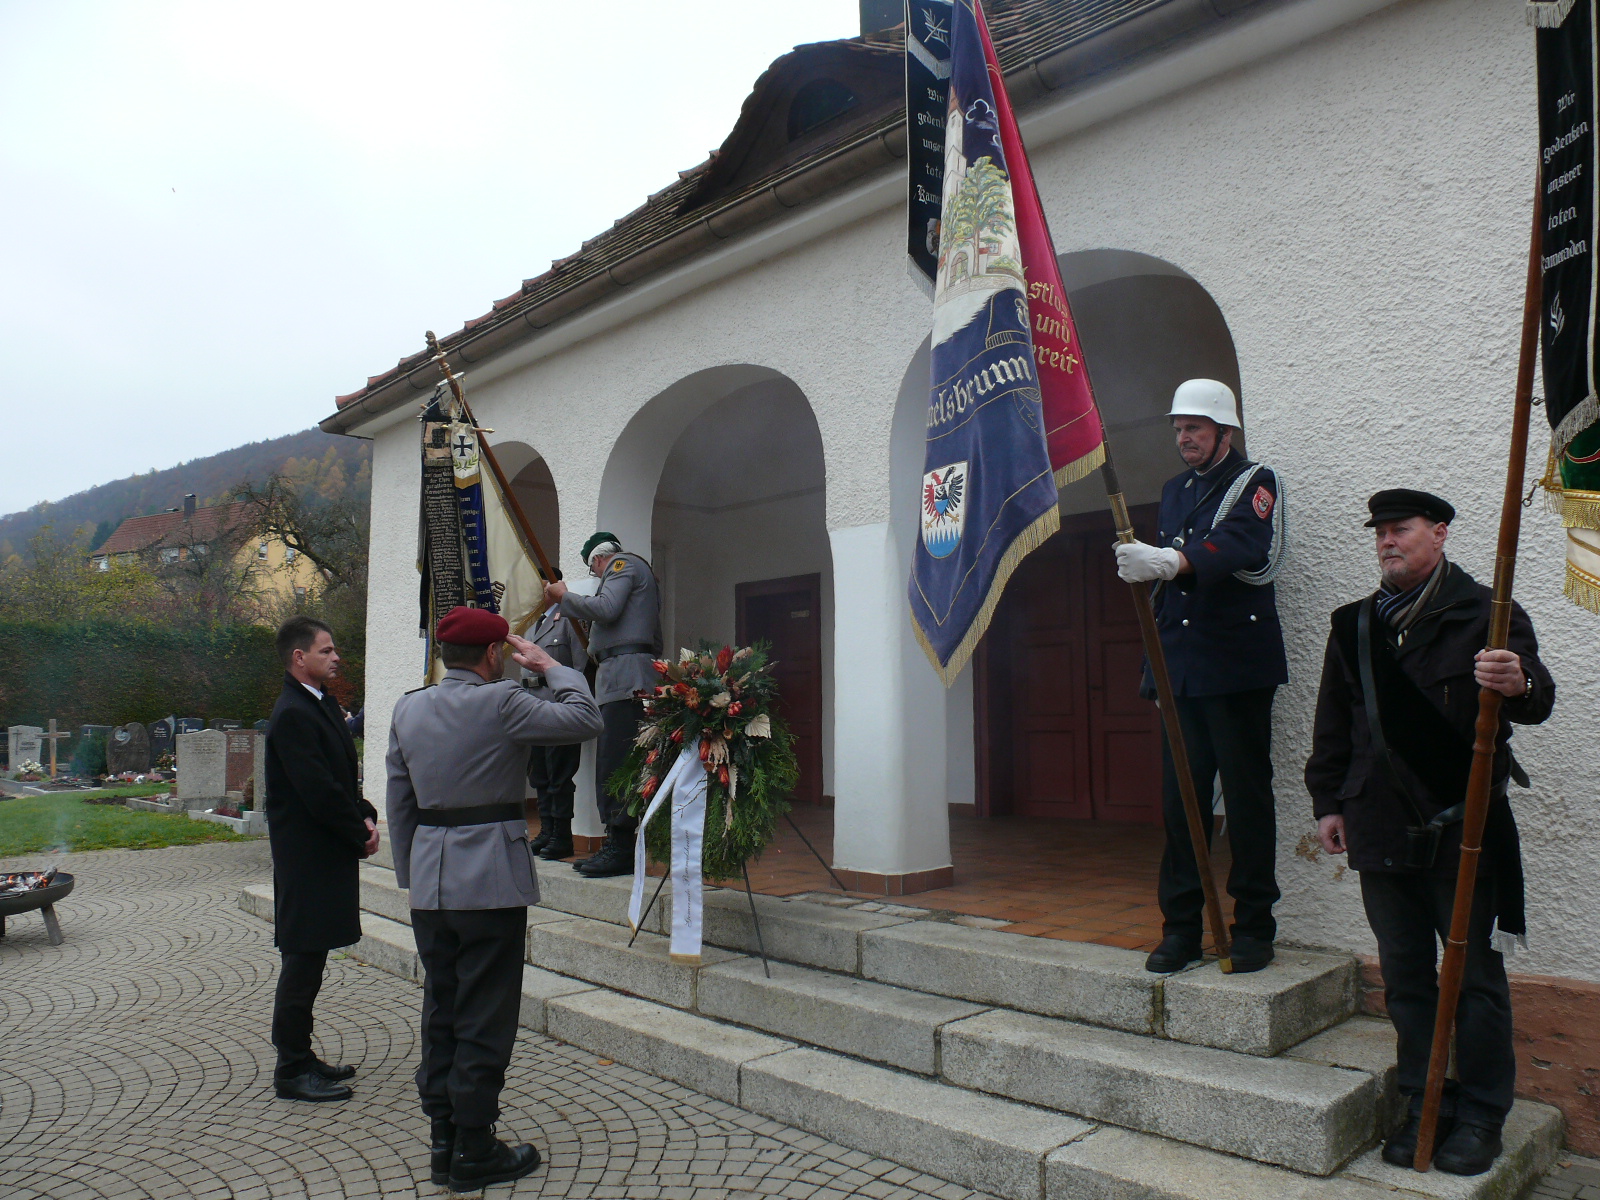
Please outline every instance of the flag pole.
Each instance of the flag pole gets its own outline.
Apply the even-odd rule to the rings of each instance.
[[[450,371],[445,353],[440,346],[434,332],[430,330],[425,333],[427,345],[464,416],[473,425],[480,451],[512,513],[525,546],[533,555],[545,580],[552,581],[557,578],[555,570],[540,544],[520,500],[512,489],[485,435],[471,411],[458,378]],[[587,630],[582,623],[575,619],[571,621],[586,649],[588,640]]]
[[[1438,1005],[1414,1165],[1415,1171],[1426,1172],[1431,1168],[1440,1105],[1460,991],[1483,833],[1489,808],[1495,746],[1504,695],[1490,688],[1481,688],[1451,924],[1439,971]],[[1511,596],[1519,542],[1534,368],[1537,354],[1542,283],[1539,236],[1543,201],[1536,185],[1525,291],[1520,350],[1486,649],[1498,650],[1506,647],[1512,610]]]
[[[1204,895],[1204,908],[1218,958],[1218,966],[1223,973],[1232,973],[1231,947],[1210,862],[1209,840],[1202,823],[1201,813],[1154,611],[1150,585],[1146,582],[1131,582],[1130,586],[1141,630],[1143,645],[1157,691],[1157,698],[1185,812],[1192,847]],[[1100,469],[1119,542],[1126,544],[1138,540],[1116,470],[1102,416],[1101,429],[1104,459]]]

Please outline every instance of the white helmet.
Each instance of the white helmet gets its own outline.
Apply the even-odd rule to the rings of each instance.
[[[1207,417],[1221,425],[1242,430],[1235,396],[1231,388],[1219,381],[1201,378],[1188,380],[1179,385],[1174,394],[1169,416],[1190,415]]]

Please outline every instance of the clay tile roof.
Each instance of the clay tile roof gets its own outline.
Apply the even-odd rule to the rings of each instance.
[[[581,285],[599,280],[634,255],[701,224],[718,209],[764,192],[791,175],[904,127],[903,95],[896,107],[858,112],[832,136],[806,142],[803,156],[778,161],[769,172],[750,179],[738,178],[735,188],[709,195],[703,184],[714,183],[719,170],[771,101],[774,82],[825,58],[848,54],[859,60],[881,60],[896,71],[902,70],[904,26],[877,34],[801,46],[775,60],[752,87],[729,139],[703,162],[687,170],[609,228],[584,241],[577,252],[553,261],[549,271],[524,281],[519,290],[493,303],[488,312],[466,321],[461,329],[438,338],[447,353],[488,325],[511,321]],[[986,0],[985,11],[1002,69],[1007,73],[1169,2],[1165,0]],[[401,359],[392,370],[368,378],[366,388],[335,398],[342,409],[427,363],[426,350]]]
[[[219,534],[236,530],[245,523],[249,506],[243,502],[197,508],[192,519],[192,527],[186,530],[183,511],[157,513],[125,519],[101,547],[94,551],[95,556],[145,551],[166,544],[187,544],[191,542],[206,542]]]

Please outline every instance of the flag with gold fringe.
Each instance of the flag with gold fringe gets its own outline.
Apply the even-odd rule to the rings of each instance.
[[[1541,352],[1546,412],[1552,431],[1549,462],[1543,482],[1549,505],[1567,527],[1566,595],[1583,607],[1600,614],[1600,406],[1596,386],[1596,275],[1593,256],[1600,236],[1595,128],[1600,124],[1595,48],[1596,0],[1557,0],[1529,4],[1528,21],[1536,27],[1542,214],[1539,232],[1542,275]]]

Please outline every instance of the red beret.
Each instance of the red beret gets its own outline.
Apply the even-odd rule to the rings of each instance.
[[[437,637],[439,641],[452,644],[470,646],[486,646],[506,639],[510,631],[509,623],[501,616],[483,609],[457,606],[440,619],[437,626]]]

